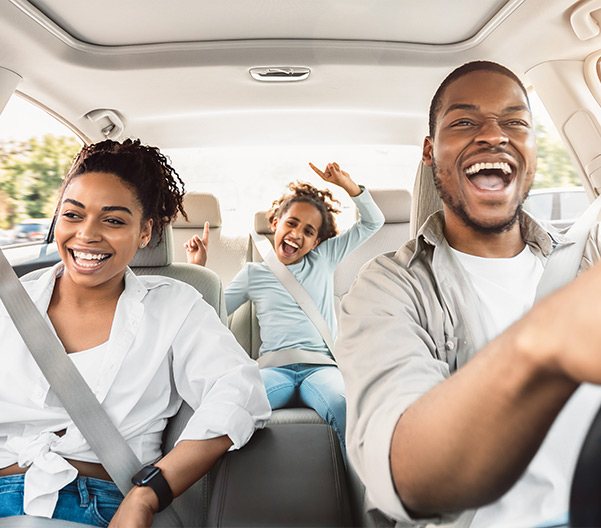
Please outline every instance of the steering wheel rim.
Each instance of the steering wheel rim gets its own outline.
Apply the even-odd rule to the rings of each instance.
[[[593,526],[601,526],[601,406],[588,431],[581,448],[574,473],[570,494],[569,511],[569,528],[585,528]]]

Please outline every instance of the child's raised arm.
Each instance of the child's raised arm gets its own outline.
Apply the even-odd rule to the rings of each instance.
[[[358,196],[362,192],[360,187],[352,180],[349,174],[341,170],[339,165],[335,162],[327,164],[324,172],[323,172],[310,162],[310,166],[325,182],[332,183],[342,188],[352,197]]]
[[[188,263],[196,264],[205,267],[208,256],[209,234],[209,222],[205,222],[204,226],[202,239],[197,235],[195,235],[184,244]]]

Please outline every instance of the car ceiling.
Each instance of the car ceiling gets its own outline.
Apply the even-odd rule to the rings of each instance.
[[[426,115],[430,97],[448,70],[468,60],[489,59],[504,63],[522,76],[533,66],[549,60],[583,59],[600,45],[598,38],[582,41],[576,37],[568,21],[575,2],[563,0],[430,0],[422,3],[409,0],[259,0],[177,0],[142,0],[87,2],[76,0],[0,0],[0,66],[20,74],[19,92],[60,116],[87,141],[102,140],[101,125],[85,117],[92,109],[112,109],[125,123],[124,136],[137,137],[165,148],[221,145],[344,144],[420,144],[426,129]],[[250,67],[307,67],[312,72],[306,81],[260,83],[249,76]]]

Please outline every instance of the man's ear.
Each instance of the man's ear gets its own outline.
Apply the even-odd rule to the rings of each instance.
[[[429,136],[425,136],[422,152],[422,162],[427,166],[431,167],[433,159],[433,138]]]

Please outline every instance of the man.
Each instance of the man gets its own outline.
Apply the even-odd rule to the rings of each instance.
[[[472,62],[457,69],[442,84],[431,103],[429,136],[424,141],[423,162],[431,167],[444,210],[428,218],[417,238],[404,245],[398,252],[377,257],[362,272],[342,305],[341,329],[336,355],[347,386],[349,454],[375,506],[404,526],[456,522],[456,526],[535,526],[566,515],[570,481],[580,444],[601,401],[601,390],[581,382],[601,383],[601,266],[590,266],[599,256],[596,227],[587,244],[581,270],[592,268],[567,287],[532,307],[536,289],[549,253],[567,242],[560,234],[549,233],[520,210],[536,171],[536,149],[532,118],[525,89],[514,73],[493,62]]]

